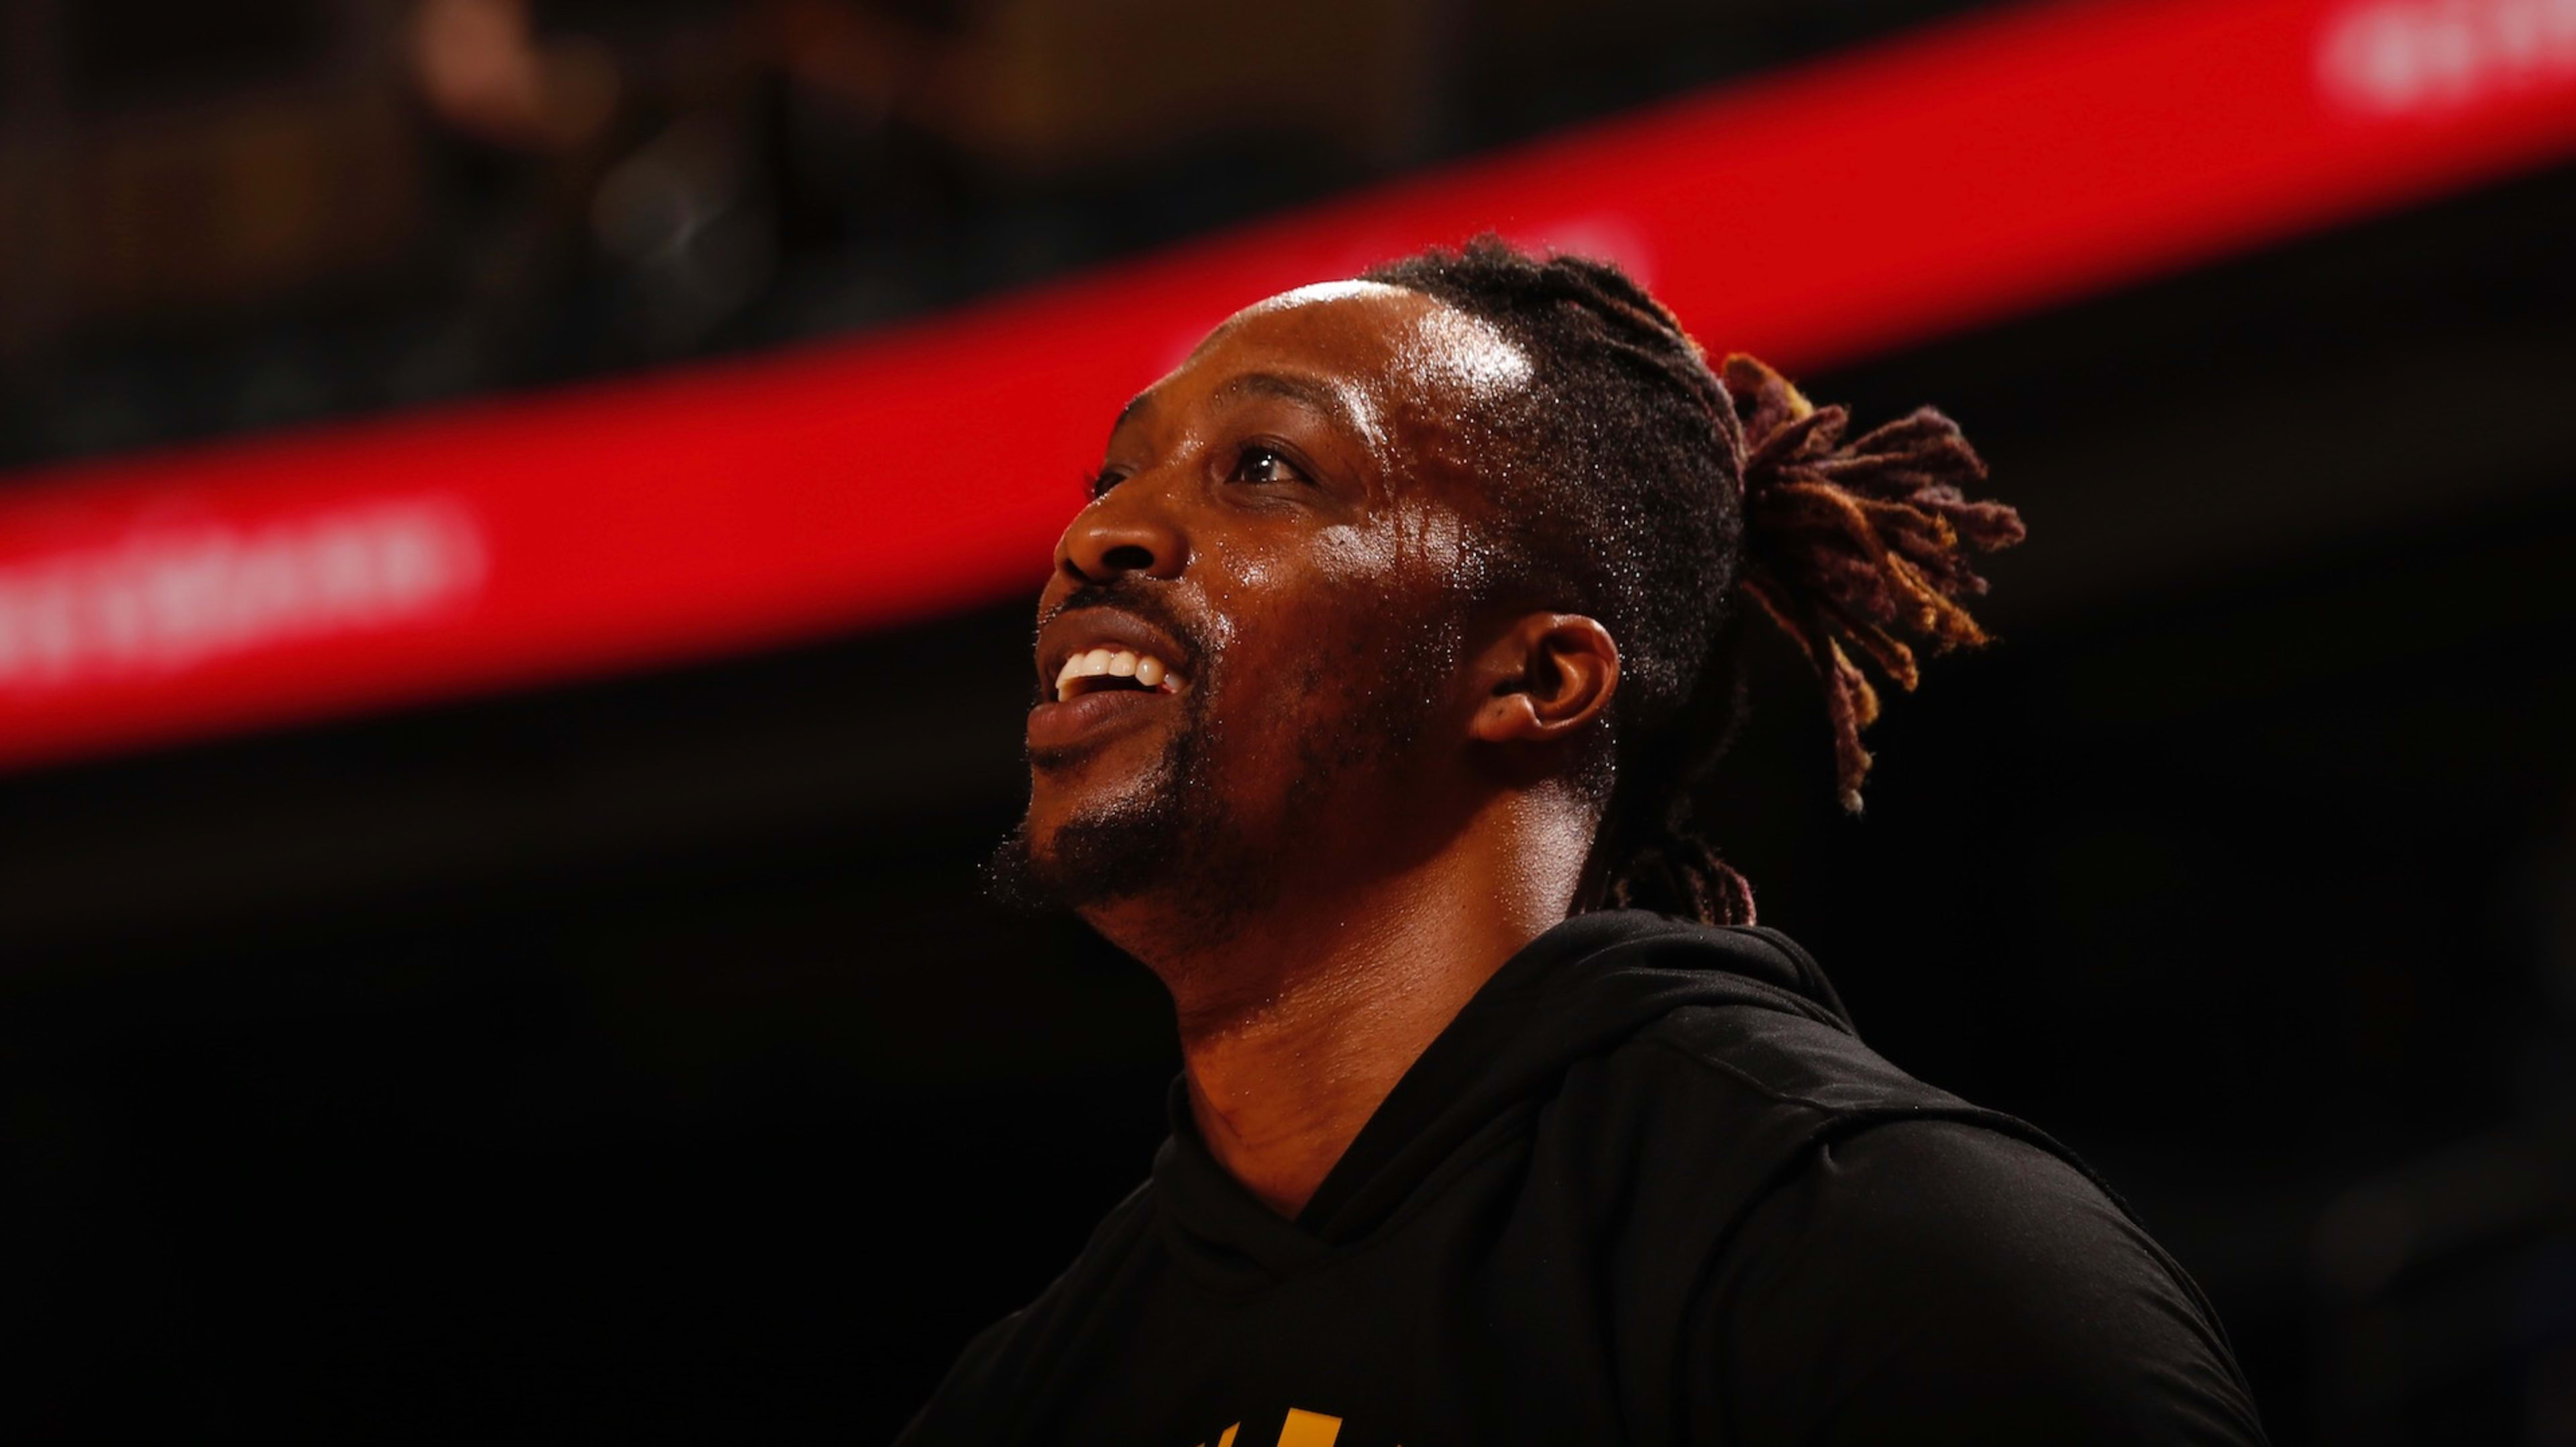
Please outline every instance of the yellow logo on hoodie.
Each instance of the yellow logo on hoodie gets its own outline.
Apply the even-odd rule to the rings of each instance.
[[[1334,1447],[1342,1425],[1342,1418],[1292,1408],[1288,1412],[1275,1447]],[[1236,1447],[1240,1423],[1226,1427],[1212,1447]]]

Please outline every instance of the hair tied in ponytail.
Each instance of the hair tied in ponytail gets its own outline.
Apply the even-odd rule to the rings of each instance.
[[[1879,707],[1867,666],[1912,688],[1917,654],[1985,639],[1962,602],[1985,590],[1967,555],[2020,540],[2022,525],[2011,509],[1967,498],[1985,471],[1954,425],[1928,409],[1846,443],[1847,411],[1815,406],[1769,366],[1740,355],[1716,365],[1664,305],[1614,265],[1575,256],[1532,256],[1488,234],[1457,250],[1435,249],[1370,270],[1368,279],[1425,294],[1493,325],[1531,356],[1544,383],[1495,424],[1518,466],[1500,470],[1492,516],[1482,527],[1490,578],[1599,617],[1620,641],[1621,673],[1614,710],[1571,776],[1602,809],[1582,909],[1611,903],[1724,925],[1752,920],[1752,892],[1695,827],[1696,789],[1729,746],[1748,706],[1743,644],[1769,620],[1805,654],[1827,695],[1842,802],[1856,810],[1869,761],[1858,737]]]
[[[1877,691],[1854,657],[1857,653],[1905,691],[1918,684],[1917,648],[1938,652],[1989,641],[1961,600],[1984,594],[1988,584],[1971,566],[1970,553],[2000,550],[2024,539],[2025,527],[2011,506],[1968,498],[1965,487],[1984,481],[1987,469],[1950,418],[1927,406],[1846,443],[1847,409],[1815,406],[1779,373],[1748,355],[1728,356],[1719,374],[1743,433],[1744,568],[1738,587],[1805,655],[1822,683],[1835,742],[1838,793],[1845,808],[1857,814],[1871,759],[1859,737],[1880,711]]]

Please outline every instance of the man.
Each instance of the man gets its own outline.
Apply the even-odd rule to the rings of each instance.
[[[1730,619],[1783,630],[1815,663],[1854,807],[1875,698],[1854,654],[1910,687],[1916,646],[1977,642],[1967,551],[2016,541],[2018,519],[1959,490],[1983,471],[1948,420],[1927,410],[1859,438],[1749,358],[1713,374],[1670,315],[1610,266],[1525,256],[1490,240],[1264,301],[1228,321],[1117,419],[1092,501],[1065,532],[1040,609],[1028,816],[995,860],[1006,891],[1065,904],[1156,972],[1174,997],[1185,1064],[1154,1171],[1040,1299],[974,1341],[905,1443],[1323,1444],[2261,1440],[2242,1379],[2198,1290],[2084,1170],[2035,1130],[1914,1081],[1860,1045],[1818,968],[1783,936],[1750,927],[1750,891],[1688,827],[1688,786],[1715,755],[1735,706]]]

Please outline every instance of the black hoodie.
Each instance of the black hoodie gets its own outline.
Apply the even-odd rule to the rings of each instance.
[[[1774,931],[1704,928],[1638,912],[1570,919],[1508,961],[1408,1070],[1293,1222],[1263,1207],[1217,1164],[1196,1136],[1179,1085],[1151,1179],[1110,1214],[1072,1267],[1032,1304],[979,1336],[900,1441],[906,1447],[1001,1443],[1119,1444],[1124,1447],[1456,1447],[1466,1444],[1875,1442],[1879,1441],[2260,1442],[2261,1432],[2217,1322],[2195,1286],[2069,1154],[2032,1128],[1915,1081],[1860,1044],[1830,986],[1807,955]]]

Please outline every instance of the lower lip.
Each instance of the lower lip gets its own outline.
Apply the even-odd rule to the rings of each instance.
[[[1173,696],[1160,691],[1121,690],[1086,693],[1064,701],[1041,703],[1029,712],[1026,741],[1033,750],[1061,750],[1104,736],[1145,715]]]

